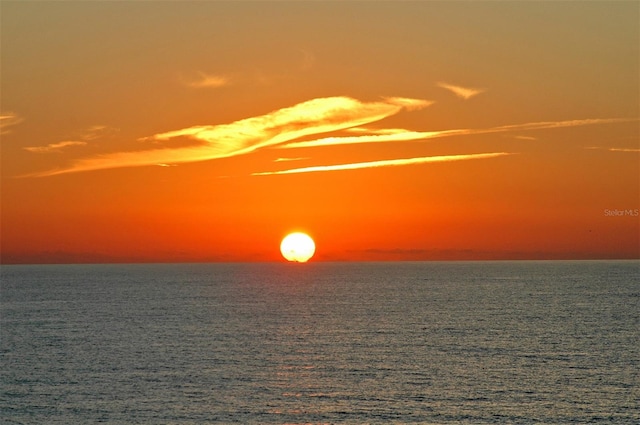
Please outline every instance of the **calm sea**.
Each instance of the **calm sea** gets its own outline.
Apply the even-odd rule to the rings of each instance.
[[[9,424],[391,424],[587,424],[640,424],[640,261],[604,262],[498,262],[116,265],[3,266],[1,272],[1,328],[0,421]]]

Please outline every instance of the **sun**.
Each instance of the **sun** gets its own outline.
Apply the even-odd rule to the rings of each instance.
[[[287,235],[282,241],[280,247],[280,251],[285,259],[292,262],[306,262],[315,254],[315,244],[312,238],[307,235],[306,233],[296,232]]]

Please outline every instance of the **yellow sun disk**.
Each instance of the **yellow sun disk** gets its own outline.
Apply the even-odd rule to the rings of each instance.
[[[315,254],[315,242],[307,235],[300,232],[296,232],[288,235],[281,241],[280,249],[283,257],[289,261],[298,262],[306,262]]]

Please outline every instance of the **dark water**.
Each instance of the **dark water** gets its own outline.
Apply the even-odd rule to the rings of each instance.
[[[412,423],[435,424],[527,424],[640,423],[640,262],[371,263],[140,265],[3,266],[1,277],[1,336],[0,419],[7,424],[135,424],[297,424],[310,423],[361,424]]]

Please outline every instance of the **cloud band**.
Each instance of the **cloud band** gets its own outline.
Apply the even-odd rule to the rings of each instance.
[[[494,158],[513,154],[506,152],[496,152],[492,153],[486,153],[440,156],[420,157],[384,160],[365,162],[342,164],[308,167],[291,169],[279,171],[252,173],[252,175],[260,176],[269,175],[289,174],[348,170],[383,167],[420,164],[440,162],[446,162],[466,160]]]

